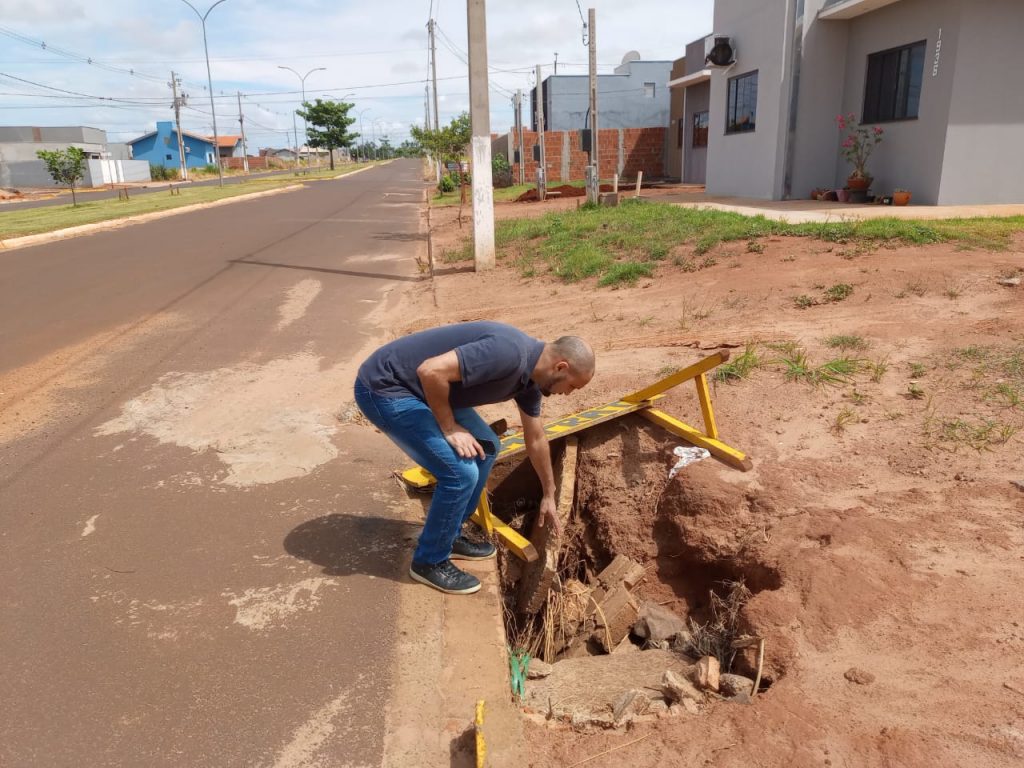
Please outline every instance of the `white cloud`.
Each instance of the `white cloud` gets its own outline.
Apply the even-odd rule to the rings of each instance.
[[[217,100],[218,125],[237,125],[236,91],[255,94],[299,90],[298,77],[277,67],[284,64],[302,72],[325,66],[306,80],[307,98],[351,96],[358,110],[365,110],[366,134],[373,118],[399,141],[407,135],[409,124],[423,122],[424,84],[427,74],[427,1],[401,0],[372,4],[350,0],[294,0],[285,7],[270,0],[229,0],[213,10],[209,18],[208,37],[215,91],[226,96]],[[74,62],[5,38],[3,58],[25,63],[5,64],[3,71],[34,81],[91,94],[153,100],[154,106],[119,105],[128,109],[82,105],[64,109],[74,101],[0,95],[0,116],[6,124],[86,124],[109,129],[118,140],[147,131],[159,119],[172,119],[167,82],[172,68],[185,79],[193,108],[209,112],[201,29],[195,15],[179,0],[163,4],[158,21],[149,7],[132,0],[110,0],[89,4],[87,17],[82,0],[0,0],[1,23],[25,35],[157,78],[149,80]],[[581,42],[581,21],[573,0],[519,0],[515,3],[492,2],[487,5],[490,66],[518,72],[491,72],[492,130],[503,131],[512,123],[512,108],[504,90],[533,88],[533,66],[542,62],[546,77],[557,50],[560,72],[584,74],[588,54]],[[713,0],[591,0],[581,5],[597,7],[599,62],[603,72],[618,64],[626,50],[637,49],[646,58],[671,59],[683,55],[685,44],[710,31]],[[465,3],[434,0],[439,27],[446,37],[436,46],[440,117],[445,122],[469,107],[466,67],[447,45],[466,53]],[[298,95],[255,95],[243,101],[254,145],[290,143],[282,132],[290,129]],[[186,127],[209,132],[210,116],[188,109],[184,116]],[[29,86],[16,86],[0,77],[0,92],[47,93]],[[31,104],[46,104],[47,109],[10,109]],[[407,85],[381,85],[407,81]]]

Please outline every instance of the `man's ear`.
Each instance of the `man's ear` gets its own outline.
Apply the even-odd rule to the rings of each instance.
[[[556,363],[555,367],[555,371],[558,372],[568,371],[569,367],[568,362],[563,360]]]

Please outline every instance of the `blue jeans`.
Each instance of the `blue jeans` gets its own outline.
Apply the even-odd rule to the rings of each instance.
[[[437,483],[413,560],[417,564],[436,564],[449,559],[454,541],[460,533],[463,524],[475,511],[498,452],[499,440],[483,419],[471,408],[454,408],[455,421],[476,438],[485,451],[486,458],[461,458],[446,440],[433,413],[426,403],[415,397],[392,397],[375,394],[358,379],[354,387],[355,400],[362,413],[408,455],[436,478]]]

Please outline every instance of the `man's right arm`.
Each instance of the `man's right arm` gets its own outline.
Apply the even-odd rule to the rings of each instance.
[[[461,381],[461,371],[458,357],[454,350],[425,360],[418,366],[416,373],[422,385],[426,400],[445,438],[461,458],[485,457],[485,452],[477,440],[456,421],[449,400],[451,382]]]

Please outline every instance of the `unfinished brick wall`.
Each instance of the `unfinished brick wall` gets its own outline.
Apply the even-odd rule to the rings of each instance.
[[[622,181],[635,179],[639,171],[643,171],[645,178],[661,178],[664,174],[664,154],[665,128],[603,129],[599,132],[600,171],[602,179],[610,179],[617,171]],[[585,179],[588,154],[580,149],[580,140],[578,131],[545,132],[546,177],[549,184]],[[526,183],[535,182],[538,163],[533,160],[533,148],[539,141],[537,132],[525,130],[523,136]],[[519,163],[513,164],[513,179],[518,181]]]

